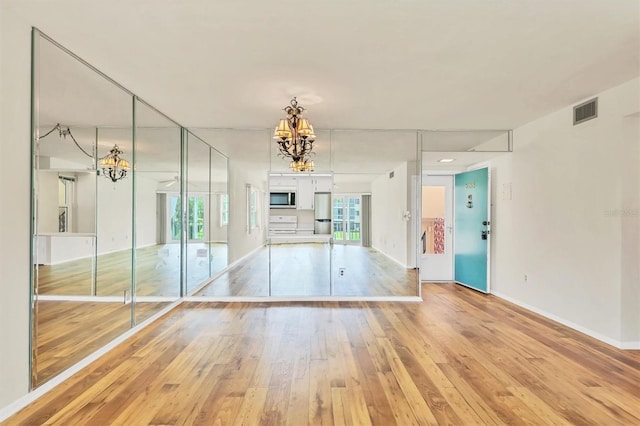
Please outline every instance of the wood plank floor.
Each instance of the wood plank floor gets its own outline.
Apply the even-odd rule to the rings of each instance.
[[[317,302],[313,303],[185,303],[8,420],[6,425],[190,425],[194,424],[297,425],[385,425],[438,424],[465,425],[531,424],[536,425],[640,425],[640,351],[621,351],[499,299],[451,284],[424,284],[424,303]]]
[[[276,244],[262,249],[245,261],[233,267],[194,295],[198,296],[219,297],[223,296],[250,297],[269,295],[269,277],[271,273],[271,296],[331,296],[331,282],[333,282],[333,296],[416,296],[418,288],[417,271],[401,266],[373,248],[351,245],[334,244],[331,251],[326,244],[302,243],[293,244]]]
[[[279,244],[264,248],[250,258],[233,267],[196,295],[218,297],[222,296],[251,297],[268,296],[270,270],[272,275],[271,292],[272,296],[330,296],[330,283],[332,279],[335,296],[417,296],[417,270],[402,267],[374,249],[360,246],[334,245],[331,252],[326,244]],[[136,287],[138,296],[153,296],[178,297],[180,275],[179,246],[174,244],[137,249]],[[57,265],[38,265],[38,289],[40,295],[91,295],[92,259],[81,259]],[[122,296],[125,290],[130,292],[131,280],[131,252],[127,250],[99,256],[97,270],[97,296]],[[194,289],[209,277],[209,272],[204,262],[196,257],[197,248],[203,248],[204,244],[195,244],[189,247],[187,270],[187,291]],[[226,244],[210,244],[213,255],[212,276],[226,266]]]
[[[32,380],[34,386],[39,386],[105,345],[130,329],[131,319],[131,304],[102,302],[52,301],[37,301],[37,321]],[[136,322],[139,323],[165,308],[170,303],[150,303],[138,302],[135,307]]]
[[[136,249],[136,288],[138,296],[153,296],[178,297],[180,293],[180,248],[178,244],[163,244]],[[38,290],[40,295],[91,295],[92,261],[89,257],[54,265],[38,265]],[[131,292],[131,249],[97,256],[96,287],[98,296],[122,296],[125,290]],[[227,245],[218,243],[189,243],[187,249],[187,289],[195,288],[204,281],[226,267],[227,263]],[[198,249],[208,248],[211,252],[211,272],[209,270],[206,257],[197,257]]]

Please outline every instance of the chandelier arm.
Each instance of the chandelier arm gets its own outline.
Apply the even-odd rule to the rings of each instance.
[[[88,157],[93,159],[94,157],[93,155],[88,153],[85,149],[82,148],[76,140],[71,131],[69,127],[63,130],[60,124],[58,122],[52,129],[43,135],[38,137],[38,140],[43,139],[57,129],[61,137],[66,137],[66,135],[69,135],[76,146],[80,151]]]
[[[81,150],[86,156],[93,159],[94,157],[94,156],[90,154],[81,147],[78,143],[75,138],[72,134],[70,129],[68,128],[67,127],[66,131],[69,136],[70,136],[77,148]]]
[[[38,137],[38,140],[42,139],[49,135],[50,134],[55,130],[57,130],[61,133],[62,132],[61,127],[59,123],[57,123],[52,129],[45,134],[41,136]]]

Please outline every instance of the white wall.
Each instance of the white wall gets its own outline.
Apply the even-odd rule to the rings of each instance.
[[[441,218],[445,217],[445,186],[422,186],[422,218]]]
[[[572,108],[568,107],[514,130],[514,152],[492,160],[493,197],[492,288],[495,293],[544,313],[611,343],[640,341],[638,330],[638,249],[638,133],[623,125],[627,115],[638,112],[639,79],[599,94],[599,117],[577,126],[572,126]],[[636,212],[630,217],[621,217],[620,211]]]
[[[374,248],[390,257],[403,265],[407,265],[407,251],[408,231],[407,222],[403,218],[403,212],[408,210],[408,194],[407,187],[408,171],[407,162],[394,168],[394,177],[390,179],[388,174],[383,175],[372,182],[371,201],[371,222],[372,244]]]
[[[364,193],[366,194],[371,192],[371,182],[340,182],[340,183],[335,184],[333,194],[360,194]]]
[[[58,206],[59,201],[58,197],[59,191],[58,185],[59,185],[58,173],[43,171],[39,171],[38,176],[39,193],[38,200],[38,214],[37,229],[38,233],[54,233],[58,232]]]
[[[157,182],[148,178],[141,174],[136,175],[136,247],[143,247],[156,244],[157,240],[156,226],[157,220],[157,207],[156,192]]]
[[[248,254],[265,243],[265,224],[263,219],[261,229],[255,229],[248,233],[247,230],[247,207],[246,185],[249,184],[259,190],[261,194],[262,219],[269,212],[265,212],[265,199],[264,195],[267,187],[267,176],[266,172],[260,171],[251,171],[255,167],[251,164],[233,160],[229,160],[229,186],[230,190],[229,195],[230,210],[229,227],[229,264]]]
[[[77,226],[75,232],[84,233],[95,233],[96,212],[96,180],[97,176],[93,173],[78,173],[76,183],[76,211],[74,217],[75,222]]]
[[[220,221],[221,195],[227,193],[227,182],[214,182],[212,185],[211,214],[210,229],[209,241],[214,242],[224,242],[228,241],[228,225],[221,226]]]
[[[0,408],[27,393],[29,385],[29,329],[30,213],[30,61],[30,26],[24,19],[9,10],[0,7],[0,98],[0,195],[4,205],[0,210],[0,282],[0,368]]]
[[[100,176],[97,181],[97,197],[98,201],[97,224],[97,248],[98,254],[108,253],[131,248],[132,240],[132,184],[129,178],[114,183],[104,177]]]
[[[621,250],[622,254],[621,271],[622,276],[621,305],[621,342],[640,342],[640,198],[640,112],[623,118],[623,150],[626,154],[621,158],[622,180],[622,199],[620,213]],[[630,345],[640,347],[640,345]]]

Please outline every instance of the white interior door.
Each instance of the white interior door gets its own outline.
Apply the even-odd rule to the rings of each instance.
[[[453,197],[454,179],[452,175],[446,176],[424,176],[422,186],[422,198],[419,249],[421,259],[420,276],[421,281],[453,281],[453,275]]]

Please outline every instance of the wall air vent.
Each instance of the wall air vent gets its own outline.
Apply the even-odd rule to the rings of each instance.
[[[594,98],[574,107],[573,110],[573,126],[595,118],[598,116],[598,98]]]

